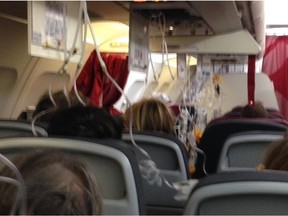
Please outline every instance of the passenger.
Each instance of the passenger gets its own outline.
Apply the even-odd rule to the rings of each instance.
[[[266,153],[264,157],[263,163],[257,168],[264,169],[281,170],[288,171],[288,159],[287,161],[288,155],[288,138],[287,133],[286,133],[283,139],[273,142],[267,149]]]
[[[151,98],[149,99],[143,99],[138,102],[134,103],[131,107],[126,110],[124,114],[125,124],[127,128],[129,128],[130,114],[131,109],[133,113],[132,129],[139,131],[147,130],[154,131],[158,131],[165,132],[170,134],[174,134],[174,125],[175,127],[174,118],[172,112],[166,104],[157,99]]]
[[[62,90],[56,92],[52,94],[53,99],[55,102],[57,107],[54,109],[63,109],[67,108],[81,104],[78,99],[75,93],[69,93],[68,95],[70,103],[68,102],[66,97],[63,91]],[[48,92],[47,91],[40,99],[33,114],[33,116],[34,116],[42,111],[48,110],[54,107],[54,105],[51,100]],[[37,119],[38,122],[43,122],[48,124],[50,120],[52,112],[51,112],[42,116]],[[87,98],[86,98],[82,95],[80,95],[81,99],[87,104],[89,104],[89,102]]]
[[[268,112],[261,102],[256,102],[252,105],[248,104],[242,108],[240,115],[241,117],[252,118],[268,118]]]
[[[95,177],[85,165],[85,164],[70,155],[56,151],[50,150],[36,150],[18,154],[12,161],[18,169],[23,177],[25,183],[27,198],[27,215],[97,215],[101,214],[102,203],[99,189]],[[14,207],[18,190],[14,185],[0,181],[0,214],[8,215]],[[15,179],[15,176],[9,167],[4,167],[0,173],[1,176],[9,177]],[[15,209],[17,214],[21,213],[19,208]]]
[[[101,138],[108,138],[121,139],[124,126],[124,123],[122,117],[117,117],[110,115],[107,111],[103,109],[90,106],[85,107],[80,105],[69,108],[56,111],[52,116],[47,131],[49,135],[68,136],[80,137]]]

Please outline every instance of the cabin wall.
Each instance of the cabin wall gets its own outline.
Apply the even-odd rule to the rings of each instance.
[[[36,57],[30,56],[28,53],[28,28],[26,24],[0,17],[0,51],[0,78],[1,82],[0,93],[0,118],[16,119],[22,111],[25,111],[27,106],[35,106],[40,97],[47,91],[52,80],[54,80],[52,90],[53,92],[62,89],[66,81],[67,85],[69,91],[73,84],[73,79],[77,64],[75,63],[69,63],[68,67],[67,74],[63,76],[55,76],[57,72],[63,63],[62,61]],[[87,44],[83,63],[84,63],[94,48],[94,46]]]
[[[27,55],[28,46],[27,45],[27,25],[22,23],[17,22],[6,19],[0,17],[0,42],[1,40],[0,47],[1,51],[0,56],[0,78],[1,82],[0,103],[1,104],[0,111],[0,118],[10,118],[14,110],[17,101],[20,94],[24,87],[25,83],[29,77],[29,69],[36,63],[36,59]],[[5,86],[2,85],[7,82],[10,84]]]

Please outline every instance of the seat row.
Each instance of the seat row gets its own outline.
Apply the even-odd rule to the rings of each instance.
[[[210,175],[200,180],[198,184],[192,190],[185,206],[184,215],[287,215],[288,209],[287,200],[288,202],[288,174],[284,171],[266,170],[261,171],[249,170],[235,171],[223,172]]]
[[[131,144],[131,138],[129,133],[123,133],[122,140],[108,139],[95,139],[68,137],[48,137],[45,129],[38,125],[35,126],[35,130],[39,137],[33,137],[30,123],[10,120],[2,120],[0,123],[0,152],[5,155],[11,157],[18,152],[39,148],[56,148],[67,153],[75,155],[88,163],[94,171],[103,194],[103,214],[107,214],[111,215],[116,214],[178,214],[182,213],[185,202],[175,200],[174,197],[178,192],[169,185],[164,182],[172,183],[181,181],[185,181],[189,178],[188,169],[188,156],[182,143],[177,138],[172,135],[154,132],[145,132],[133,133],[133,137],[136,143],[145,151],[149,154],[156,167],[142,166],[142,169],[156,169],[160,174],[154,178],[158,178],[163,183],[160,185],[149,182],[142,178],[138,164],[148,159]]]
[[[204,152],[206,156],[205,158],[201,156],[197,157],[195,178],[201,178],[206,175],[203,169],[203,164],[205,164],[206,172],[210,174],[216,173],[219,162],[220,163],[219,159],[225,143],[229,137],[234,135],[238,133],[255,133],[255,130],[264,133],[262,134],[268,133],[267,134],[275,132],[283,135],[287,130],[287,124],[278,121],[278,119],[263,119],[241,118],[220,118],[210,122],[205,129],[203,134],[198,145],[199,148]],[[247,157],[239,152],[240,156],[245,160]],[[257,137],[253,135],[249,137]]]
[[[282,179],[275,178],[271,183],[267,171],[258,172],[254,170],[260,159],[261,153],[267,144],[283,137],[283,132],[264,131],[243,132],[234,134],[227,138],[220,155],[217,171],[222,171],[199,180],[189,196],[188,201],[184,200],[179,201],[174,199],[178,192],[162,182],[161,188],[156,184],[151,184],[141,177],[141,173],[138,166],[139,161],[143,159],[143,155],[128,144],[132,141],[129,133],[124,133],[122,140],[103,139],[99,140],[53,137],[48,137],[43,128],[36,125],[35,129],[42,137],[32,137],[31,126],[26,123],[8,120],[6,129],[11,133],[1,133],[2,129],[5,128],[5,121],[0,121],[0,152],[9,157],[18,152],[36,148],[56,148],[79,157],[87,162],[92,168],[96,175],[103,194],[103,214],[183,214],[226,214],[232,213],[230,207],[237,204],[224,205],[228,193],[236,193],[233,188],[237,188],[252,181],[260,182],[265,181],[267,185],[278,185],[279,180],[286,187],[286,173],[281,173]],[[147,132],[133,134],[133,136],[137,144],[147,151],[160,170],[166,180],[171,183],[189,180],[187,156],[182,144],[178,139],[171,135]],[[254,214],[255,207],[250,206],[246,212]],[[215,207],[210,203],[211,199],[210,195],[214,197]],[[237,192],[244,196],[244,189]],[[275,214],[282,213],[279,211],[270,210]],[[243,171],[244,168],[253,169],[248,171]],[[225,205],[227,209],[217,207]],[[211,191],[216,191],[218,195],[211,193]],[[6,134],[13,137],[2,137]],[[236,211],[244,214],[246,211]],[[18,129],[15,125],[22,125]],[[231,172],[237,168],[238,172]],[[256,195],[255,202],[259,199]],[[219,186],[221,192],[217,192]],[[201,193],[204,187],[204,195]],[[202,194],[199,199],[198,193]]]

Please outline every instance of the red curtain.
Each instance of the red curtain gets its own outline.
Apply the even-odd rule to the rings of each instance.
[[[104,107],[108,109],[111,114],[121,114],[113,106],[121,96],[121,94],[109,79],[103,72],[95,50],[90,54],[90,55],[81,72],[76,82],[78,90],[83,94],[90,99],[91,104],[98,107]],[[129,73],[128,66],[128,54],[102,53],[101,52],[101,56],[106,65],[108,71],[111,76],[118,84],[122,89],[125,87]]]
[[[273,82],[276,95],[280,111],[282,113],[286,120],[288,120],[288,108],[287,110],[288,104],[288,65],[288,36],[266,36],[266,46],[264,55],[263,60],[262,71],[268,75]]]

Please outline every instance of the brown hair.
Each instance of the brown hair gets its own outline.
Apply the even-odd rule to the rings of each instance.
[[[283,170],[288,171],[288,139],[286,138],[274,142],[267,148],[263,162],[264,168],[266,169],[279,170]]]
[[[268,112],[265,108],[261,102],[256,102],[253,104],[252,105],[248,104],[242,108],[240,115],[241,117],[252,118],[268,118]]]
[[[86,165],[79,160],[68,154],[53,150],[36,150],[17,154],[13,161],[23,177],[25,183],[27,194],[27,214],[41,215],[45,214],[54,215],[64,214],[75,215],[93,215],[101,213],[101,202],[100,193],[95,178],[91,172],[87,169]],[[14,204],[17,193],[17,188],[11,184],[0,182],[0,214],[9,214]],[[14,174],[9,168],[5,167],[1,172],[1,176],[4,176],[14,178]]]
[[[127,128],[128,127],[130,119],[130,113],[132,109],[133,114],[133,118],[132,125],[133,129],[140,131],[143,130],[160,131],[172,134],[174,133],[174,117],[170,108],[166,106],[166,104],[157,99],[152,98],[148,99],[143,99],[139,102],[135,103],[129,108],[125,111],[124,116]]]

